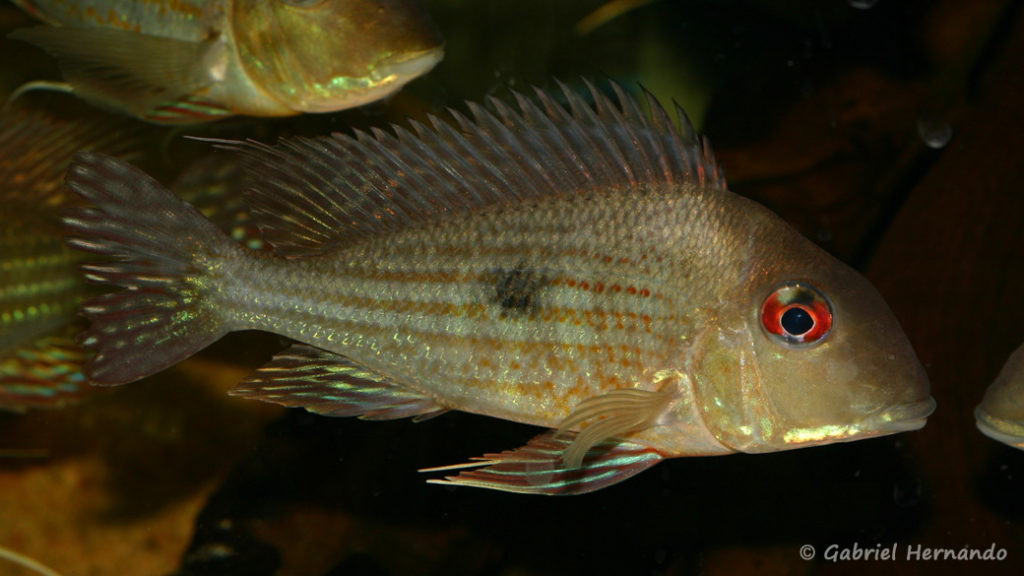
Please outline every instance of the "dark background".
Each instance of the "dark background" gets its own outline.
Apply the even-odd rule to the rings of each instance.
[[[1024,15],[1019,1],[881,0],[864,10],[843,1],[663,0],[646,3],[583,34],[573,29],[602,0],[434,1],[427,3],[447,41],[445,62],[389,102],[339,114],[272,120],[232,120],[209,128],[153,130],[152,171],[169,180],[209,148],[180,135],[252,136],[269,141],[278,135],[378,126],[516,89],[588,77],[645,85],[664,100],[678,99],[713,143],[732,189],[766,204],[823,247],[862,271],[875,283],[897,315],[930,375],[938,409],[921,432],[778,454],[670,460],[622,484],[583,497],[543,498],[426,485],[417,469],[520,446],[536,429],[466,414],[450,414],[424,423],[333,420],[229,398],[222,391],[283,345],[275,336],[233,334],[191,363],[144,382],[99,394],[88,403],[60,411],[0,416],[0,437],[11,454],[0,458],[0,544],[26,552],[66,574],[132,573],[341,575],[470,574],[847,574],[868,570],[899,574],[1024,573],[1024,453],[988,440],[974,426],[973,409],[1011,351],[1024,341],[1024,105]],[[55,77],[53,62],[36,50],[8,41],[0,43],[0,94],[38,76]],[[1004,562],[906,561],[907,549],[1000,547],[1008,552]],[[897,561],[828,562],[821,558],[828,546],[897,549]],[[72,114],[94,114],[65,95],[44,95],[39,101]],[[2,33],[30,23],[18,10],[1,6]],[[818,549],[815,560],[802,560],[798,550],[807,543]]]

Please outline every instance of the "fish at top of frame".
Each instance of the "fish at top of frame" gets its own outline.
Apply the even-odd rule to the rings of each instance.
[[[180,124],[210,121],[232,115],[277,116],[329,112],[360,106],[389,96],[406,83],[432,69],[443,57],[443,40],[426,12],[413,0],[85,0],[73,3],[57,0],[13,0],[20,7],[50,25],[14,31],[10,36],[38,45],[58,57],[65,83],[33,82],[21,88],[17,94],[33,88],[56,88],[70,91],[93,103],[159,124]]]
[[[1024,345],[1020,345],[1010,356],[992,384],[988,387],[980,404],[975,410],[976,424],[980,431],[991,438],[1019,449],[1024,449]]]
[[[252,213],[273,253],[254,253],[233,243],[192,209],[140,171],[121,161],[84,153],[68,172],[69,185],[93,205],[66,217],[71,246],[117,259],[84,267],[90,280],[124,288],[82,306],[92,324],[83,342],[97,352],[86,371],[98,383],[120,384],[152,374],[186,358],[232,330],[265,329],[299,341],[233,390],[234,394],[331,415],[370,419],[421,418],[456,409],[548,428],[524,447],[438,470],[463,470],[439,482],[537,494],[581,494],[613,484],[670,457],[785,450],[919,429],[934,408],[925,372],[891,311],[866,279],[807,240],[767,209],[729,191],[709,151],[681,112],[678,129],[653,97],[647,96],[648,113],[617,84],[611,98],[587,82],[587,92],[538,90],[534,99],[514,92],[515,107],[490,98],[493,113],[471,102],[470,114],[369,133],[286,139],[274,147],[253,142],[221,142],[240,151],[254,184],[247,194]]]

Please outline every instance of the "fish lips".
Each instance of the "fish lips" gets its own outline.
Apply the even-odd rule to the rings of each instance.
[[[992,439],[1017,448],[1024,449],[1024,423],[1006,420],[993,416],[980,405],[975,409],[976,424],[979,430],[985,435]]]
[[[920,429],[925,426],[928,417],[935,411],[936,401],[930,397],[920,401],[901,404],[872,416],[866,420],[865,429],[876,431],[877,435],[884,435]]]
[[[431,70],[443,59],[444,49],[439,47],[410,55],[400,59],[393,59],[379,63],[368,77],[360,80],[367,88],[344,93],[337,98],[312,99],[291,104],[295,110],[308,113],[327,113],[371,103],[387,97],[396,92],[407,83]]]
[[[433,69],[444,58],[444,50],[440,47],[436,48],[402,58],[382,63],[378,69],[374,71],[374,79],[384,79],[392,76],[397,78],[397,83],[403,84]]]

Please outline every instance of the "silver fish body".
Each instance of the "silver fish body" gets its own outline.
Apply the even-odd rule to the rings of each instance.
[[[975,411],[976,423],[980,431],[990,438],[1019,449],[1024,449],[1024,344],[1012,353],[992,384],[987,389],[982,401]]]
[[[12,37],[35,43],[59,57],[67,89],[98,105],[128,113],[155,123],[172,124],[208,121],[235,114],[259,116],[287,116],[307,112],[330,112],[358,106],[387,97],[406,83],[430,70],[443,57],[442,39],[430,19],[414,0],[327,0],[315,3],[285,0],[183,0],[179,1],[97,0],[69,3],[57,0],[15,0],[18,5],[51,26],[16,31]]]
[[[707,149],[686,124],[678,131],[652,98],[650,117],[617,87],[618,105],[592,88],[596,110],[565,88],[566,106],[540,92],[537,105],[518,95],[519,111],[494,101],[496,115],[472,105],[473,120],[457,114],[458,131],[435,119],[432,130],[414,123],[412,132],[290,140],[276,147],[237,143],[259,183],[250,196],[253,212],[275,253],[258,255],[239,248],[144,175],[120,163],[85,156],[69,174],[70,186],[98,206],[68,219],[74,246],[128,260],[127,264],[89,265],[90,278],[130,289],[97,299],[83,308],[94,324],[85,343],[98,350],[89,376],[104,383],[127,382],[181,360],[231,330],[258,328],[300,341],[236,389],[235,393],[327,414],[373,418],[426,417],[452,408],[551,428],[521,450],[486,457],[447,482],[522,492],[578,494],[619,481],[667,457],[773,451],[917,429],[934,407],[924,373],[893,315],[868,282],[806,240],[761,206],[728,192]],[[154,208],[153,216],[128,218],[121,199],[131,194]],[[149,269],[142,263],[158,254],[160,267]]]

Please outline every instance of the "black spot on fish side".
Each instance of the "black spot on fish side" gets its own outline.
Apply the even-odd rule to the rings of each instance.
[[[494,291],[492,302],[498,304],[501,308],[502,317],[531,315],[537,312],[540,305],[539,296],[541,291],[549,282],[546,276],[538,270],[520,264],[512,269],[493,269],[488,279],[492,284]]]

